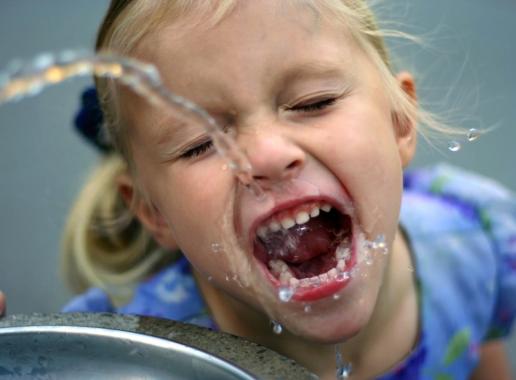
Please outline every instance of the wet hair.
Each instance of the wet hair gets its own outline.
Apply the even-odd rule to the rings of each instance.
[[[68,282],[74,290],[81,291],[92,285],[105,289],[115,302],[121,303],[130,296],[132,288],[137,282],[164,263],[174,259],[174,254],[161,250],[128,209],[117,190],[116,177],[130,170],[131,161],[127,138],[118,113],[116,98],[116,89],[110,81],[105,79],[95,79],[100,102],[105,117],[107,131],[117,151],[103,159],[98,168],[92,175],[83,191],[79,196],[69,218],[63,241],[62,267]],[[448,127],[417,106],[400,87],[393,73],[393,68],[385,44],[385,36],[407,37],[402,33],[394,31],[382,31],[378,26],[372,10],[364,0],[281,0],[287,2],[309,6],[322,16],[345,24],[356,42],[378,69],[391,103],[393,119],[396,125],[402,127],[408,123],[418,124],[418,129],[425,137],[433,132],[454,134],[457,130]],[[96,51],[106,50],[129,56],[144,37],[161,26],[165,22],[180,22],[186,15],[208,26],[215,25],[237,6],[238,0],[112,0],[99,30],[96,45]]]

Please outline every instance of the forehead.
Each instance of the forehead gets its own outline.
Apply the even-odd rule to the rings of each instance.
[[[273,79],[270,75],[291,65],[304,62],[308,65],[321,66],[317,61],[329,61],[337,55],[341,58],[352,57],[349,50],[353,40],[342,23],[331,22],[312,7],[301,1],[260,0],[260,1],[240,1],[215,25],[210,24],[207,18],[194,13],[187,13],[184,17],[165,20],[160,27],[145,37],[138,45],[135,51],[137,57],[156,64],[166,80],[178,90],[177,86],[183,84],[190,87],[209,78],[227,82],[245,83],[251,78],[259,76]]]

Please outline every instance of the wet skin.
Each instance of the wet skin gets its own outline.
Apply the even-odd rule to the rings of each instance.
[[[138,190],[144,194],[135,209],[140,218],[164,247],[177,243],[194,267],[205,299],[220,327],[224,330],[252,338],[293,357],[321,374],[329,367],[333,376],[333,348],[326,345],[345,340],[344,353],[356,363],[356,373],[360,373],[362,362],[377,363],[369,368],[372,372],[389,368],[404,356],[412,346],[417,332],[417,315],[412,275],[407,271],[398,271],[411,265],[408,250],[397,228],[402,189],[402,169],[412,158],[415,142],[414,127],[393,125],[392,108],[378,71],[353,40],[343,25],[332,24],[309,9],[299,6],[282,6],[272,1],[243,2],[215,27],[188,28],[193,18],[166,25],[143,39],[133,55],[157,65],[168,87],[204,107],[234,136],[251,161],[255,179],[269,195],[265,201],[259,201],[236,181],[230,170],[224,169],[225,161],[206,144],[206,137],[201,127],[183,123],[126,92],[121,95],[122,117],[128,128]],[[256,223],[275,210],[288,209],[290,202],[318,199],[331,200],[332,206],[345,211],[350,204],[355,227],[371,240],[381,233],[385,235],[391,254],[376,258],[373,265],[361,267],[360,274],[338,293],[338,300],[329,295],[313,301],[310,313],[306,313],[302,302],[279,302],[276,288],[266,276],[253,254]],[[280,322],[289,332],[277,337],[268,324],[271,318]],[[211,248],[214,242],[222,244],[224,251],[214,254]],[[293,184],[288,192],[280,192],[282,182]],[[411,77],[404,77],[405,83],[411,85]]]

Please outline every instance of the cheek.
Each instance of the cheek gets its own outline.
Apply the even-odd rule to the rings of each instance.
[[[183,250],[189,252],[205,252],[212,250],[212,244],[219,244],[220,237],[228,231],[222,231],[222,221],[225,217],[225,213],[230,212],[230,207],[234,181],[230,171],[221,169],[223,165],[216,156],[212,163],[208,158],[205,163],[200,162],[187,168],[172,169],[167,174],[163,175],[159,188],[159,206],[168,222],[176,240]]]
[[[354,112],[343,112],[328,120],[327,125],[321,127],[325,132],[319,139],[314,134],[313,138],[319,140],[315,148],[319,150],[317,156],[324,160],[326,165],[338,173],[346,173],[354,178],[368,179],[373,182],[385,182],[389,175],[400,170],[401,163],[391,124],[377,111],[369,109],[365,109]]]
[[[324,165],[330,169],[350,194],[354,201],[362,223],[367,232],[374,233],[392,233],[398,218],[402,189],[402,167],[392,127],[385,117],[373,110],[361,110],[359,115],[351,113],[338,117],[342,122],[335,121],[320,145],[329,147],[325,150],[320,150],[320,156]],[[367,115],[366,119],[360,115]]]

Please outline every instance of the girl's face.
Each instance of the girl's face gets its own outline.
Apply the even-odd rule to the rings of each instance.
[[[210,279],[212,285],[252,308],[265,313],[294,333],[312,339],[329,342],[351,337],[367,324],[378,301],[379,290],[389,279],[384,275],[389,256],[377,255],[372,265],[359,264],[361,254],[360,235],[371,241],[383,234],[389,247],[396,233],[402,186],[402,168],[411,159],[412,147],[409,134],[400,135],[392,121],[391,106],[377,70],[352,39],[344,25],[332,24],[308,7],[269,0],[239,3],[235,10],[214,27],[192,26],[193,16],[161,28],[140,43],[134,55],[156,65],[168,87],[205,108],[232,134],[253,165],[253,176],[268,196],[259,201],[237,181],[223,158],[214,152],[202,127],[181,121],[129,94],[122,95],[122,112],[129,129],[131,147],[139,184],[150,203],[139,208],[139,215],[163,245],[174,239],[198,272]],[[282,283],[295,288],[293,298],[284,303],[277,296]],[[358,268],[358,274],[349,279],[337,274]]]

